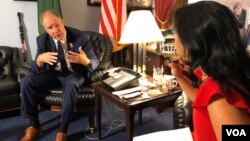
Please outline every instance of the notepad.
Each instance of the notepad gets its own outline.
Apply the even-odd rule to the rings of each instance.
[[[133,140],[134,141],[151,141],[155,140],[160,141],[193,141],[191,133],[189,128],[187,127],[185,128],[178,129],[163,131],[161,131],[147,134],[134,137]]]
[[[143,88],[139,86],[137,87],[135,87],[121,90],[112,92],[112,94],[119,96],[122,95],[134,92],[139,91],[141,91]]]

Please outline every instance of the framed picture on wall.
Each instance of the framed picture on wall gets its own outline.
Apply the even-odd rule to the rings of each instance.
[[[16,1],[30,1],[34,2],[38,0],[13,0]]]
[[[250,53],[250,23],[247,28],[244,40],[244,42],[247,47],[248,52]]]
[[[243,29],[247,30],[247,28],[250,23],[250,0],[212,0],[218,2],[225,5],[226,6],[230,9],[232,10],[232,11],[235,15],[239,22],[240,26],[240,28],[245,28]],[[201,0],[188,0],[188,3],[192,3],[200,1],[203,1]]]
[[[101,0],[87,0],[87,5],[90,6],[101,6]]]

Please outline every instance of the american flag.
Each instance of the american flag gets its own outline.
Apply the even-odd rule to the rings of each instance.
[[[120,38],[123,28],[127,19],[127,13],[126,0],[102,0],[101,7],[101,11],[99,27],[99,32],[103,34],[105,36],[109,37],[113,43],[114,49],[113,47],[113,52],[118,51],[124,47],[124,45],[119,45],[118,42]]]

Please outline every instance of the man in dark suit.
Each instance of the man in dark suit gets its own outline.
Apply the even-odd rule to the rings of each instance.
[[[37,53],[33,67],[34,74],[24,77],[21,81],[21,112],[23,116],[28,117],[30,122],[29,127],[25,131],[25,133],[21,141],[33,141],[41,132],[37,108],[43,97],[40,93],[49,89],[58,87],[62,87],[63,92],[62,99],[62,111],[59,128],[56,137],[55,141],[67,140],[67,128],[73,112],[73,109],[76,104],[80,88],[84,83],[90,71],[93,71],[97,67],[99,63],[96,56],[87,39],[82,32],[76,29],[64,26],[64,22],[57,12],[52,10],[47,10],[40,17],[40,21],[46,32],[37,37]]]

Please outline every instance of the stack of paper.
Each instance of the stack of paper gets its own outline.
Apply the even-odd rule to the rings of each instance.
[[[111,93],[118,96],[122,95],[134,92],[139,91],[143,90],[141,89],[143,88],[139,86],[137,87],[136,87],[125,89],[119,91],[115,91]]]
[[[133,141],[151,141],[155,140],[160,141],[193,141],[191,133],[189,128],[187,126],[186,128],[176,129],[172,130],[162,131],[151,133],[139,136],[133,138]]]

